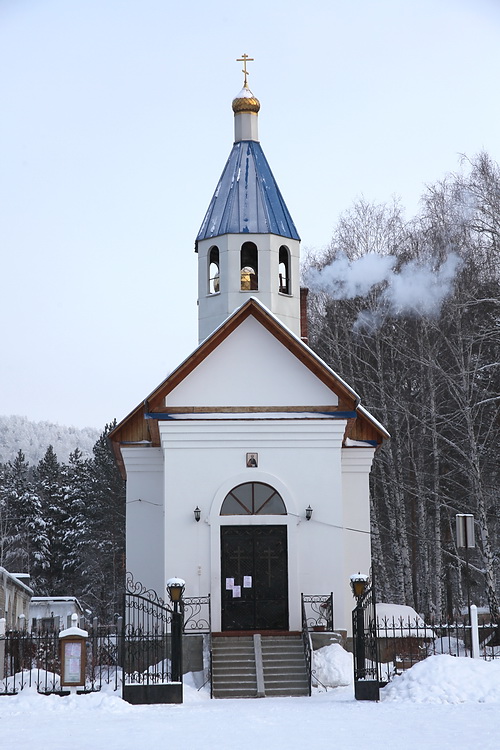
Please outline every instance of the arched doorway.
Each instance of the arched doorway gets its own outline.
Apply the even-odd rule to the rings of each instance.
[[[287,526],[275,524],[251,524],[221,526],[221,572],[222,630],[250,631],[255,630],[288,630],[288,573]],[[286,508],[282,498],[274,488],[264,483],[251,482],[238,485],[228,493],[221,507],[221,516],[268,516],[286,516]]]

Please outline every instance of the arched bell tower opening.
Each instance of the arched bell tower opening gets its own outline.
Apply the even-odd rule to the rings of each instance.
[[[219,249],[216,245],[210,248],[208,259],[208,294],[216,294],[220,292],[220,264]]]
[[[255,291],[259,289],[258,268],[258,247],[252,242],[246,242],[241,246],[240,257],[240,285],[241,291]]]
[[[291,293],[291,280],[290,276],[291,272],[290,259],[290,251],[286,246],[282,245],[279,250],[279,264],[278,268],[279,282],[279,292],[283,294],[290,295]]]

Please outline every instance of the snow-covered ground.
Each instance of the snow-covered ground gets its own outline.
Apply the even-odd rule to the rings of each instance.
[[[210,700],[208,693],[186,685],[184,705],[131,706],[108,689],[93,695],[61,697],[39,695],[33,690],[26,690],[16,696],[0,698],[0,727],[1,747],[18,750],[89,750],[138,750],[145,747],[203,750],[217,748],[224,750],[289,750],[294,748],[317,750],[399,750],[421,747],[427,750],[463,750],[474,747],[484,750],[497,750],[500,746],[500,663],[439,655],[430,657],[399,677],[383,690],[381,703],[355,702],[352,685],[315,693],[311,698],[272,698],[248,700]],[[336,672],[342,676],[346,672],[342,663]],[[326,671],[327,654],[322,664]],[[338,661],[338,653],[331,661]],[[331,665],[330,674],[336,673]]]

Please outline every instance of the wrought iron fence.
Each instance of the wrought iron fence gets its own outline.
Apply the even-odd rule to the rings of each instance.
[[[184,597],[182,601],[182,608],[184,620],[184,633],[210,633],[211,623],[210,595],[202,597]]]
[[[301,601],[302,623],[302,635],[308,680],[308,687],[309,695],[311,695],[312,687],[312,647],[307,615],[304,595],[302,593]]]
[[[114,691],[122,689],[123,684],[155,685],[172,681],[172,610],[156,594],[129,578],[124,601],[124,617],[119,617],[112,626],[99,626],[96,620],[87,631],[86,646],[85,680],[78,692],[97,692],[105,686]],[[68,694],[68,688],[61,686],[61,642],[57,631],[33,631],[21,630],[8,632],[0,638],[0,695],[13,695],[26,688],[34,688],[40,693]],[[210,596],[184,598],[181,607],[185,634],[203,636],[210,652]],[[210,679],[209,654],[207,660],[206,679]]]
[[[0,640],[0,695],[13,695],[26,688],[35,688],[40,694],[67,694],[69,689],[61,686],[61,672],[60,641],[58,632],[31,632],[23,631],[8,631]],[[86,639],[85,683],[79,692],[93,692],[101,690],[104,685],[108,685],[111,690],[118,690],[121,685],[122,675],[120,654],[121,650],[121,624],[108,628],[101,627],[90,630]]]
[[[302,613],[308,630],[317,631],[333,631],[333,593],[326,595],[301,595],[302,601]]]
[[[172,610],[154,590],[148,589],[128,575],[124,600],[123,657],[123,684],[128,685],[142,684],[149,685],[172,682],[172,647],[171,638]]]
[[[377,621],[378,651],[382,683],[388,682],[397,675],[431,655],[444,654],[463,657],[472,657],[472,631],[467,618],[447,623],[439,623],[432,620],[426,621],[419,617],[408,618],[398,617],[379,617]],[[479,656],[485,660],[500,659],[500,625],[493,623],[483,623],[478,626],[479,636]]]
[[[173,673],[172,662],[177,652],[172,653],[172,626],[174,613],[170,606],[155,591],[145,588],[140,582],[136,582],[128,575],[124,600],[123,656],[123,681],[125,685],[153,685],[173,682]],[[210,595],[203,597],[184,597],[180,603],[180,613],[182,618],[184,634],[210,634],[211,626]]]

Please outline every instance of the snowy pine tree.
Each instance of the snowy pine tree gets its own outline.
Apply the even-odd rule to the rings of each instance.
[[[0,494],[4,523],[2,529],[2,564],[11,571],[26,572],[36,575],[48,566],[48,538],[40,499],[34,490],[33,485],[29,478],[29,465],[20,449],[14,460],[8,463],[4,468]]]

